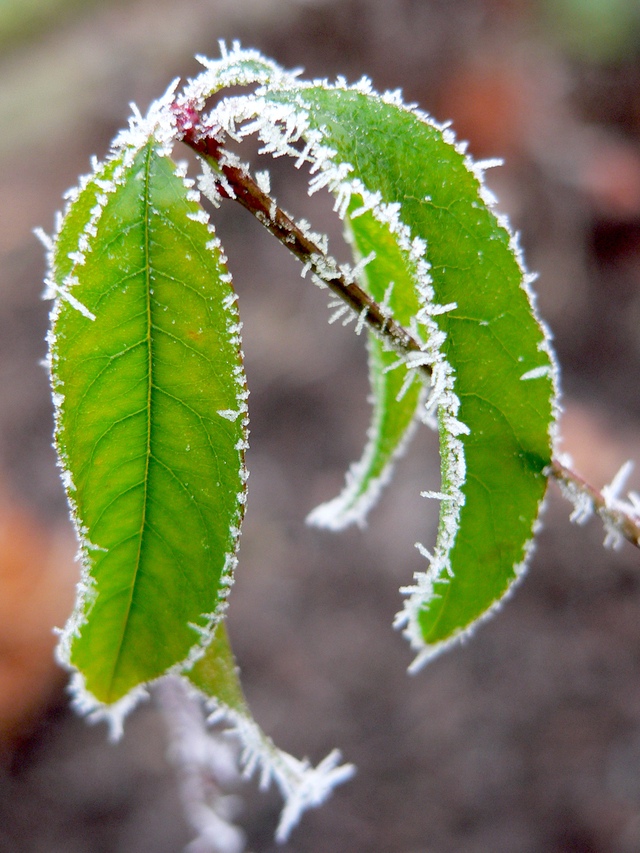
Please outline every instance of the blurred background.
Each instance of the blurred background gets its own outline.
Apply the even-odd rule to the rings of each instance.
[[[175,78],[197,74],[196,53],[218,56],[218,40],[238,38],[288,67],[304,67],[309,76],[371,77],[378,90],[398,88],[441,121],[450,119],[476,158],[503,157],[507,163],[487,176],[524,247],[529,268],[538,271],[538,307],[555,335],[564,388],[563,447],[596,486],[611,480],[621,463],[640,454],[640,4],[636,0],[119,0],[0,0],[0,852],[5,853],[177,853],[193,836],[182,815],[174,774],[167,762],[164,718],[150,702],[129,719],[122,742],[110,746],[103,726],[89,726],[68,709],[64,675],[52,662],[53,626],[63,624],[73,601],[75,548],[51,446],[52,415],[43,360],[49,305],[41,301],[44,254],[31,229],[52,231],[63,193],[127,120],[130,100],[143,109]],[[416,677],[406,676],[411,652],[390,624],[401,603],[398,591],[423,564],[412,543],[434,541],[436,518],[418,491],[438,487],[437,445],[426,429],[417,436],[366,530],[336,536],[304,527],[306,512],[339,491],[347,465],[360,455],[368,418],[366,363],[361,341],[348,329],[326,325],[326,298],[300,279],[296,263],[240,209],[227,203],[215,220],[228,253],[243,315],[252,431],[249,503],[237,582],[231,599],[230,628],[252,711],[278,745],[317,761],[336,745],[359,771],[323,808],[306,815],[282,853],[637,853],[640,849],[640,553],[627,544],[618,552],[604,551],[597,521],[580,530],[568,522],[570,508],[551,487],[544,526],[529,572],[503,610],[467,643],[442,656]],[[276,194],[286,208],[328,233],[336,255],[345,252],[329,199],[307,199],[303,177],[279,160],[270,167]],[[248,784],[240,817],[253,853],[272,851],[280,801]]]

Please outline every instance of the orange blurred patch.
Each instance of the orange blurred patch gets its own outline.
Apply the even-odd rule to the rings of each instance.
[[[74,589],[78,574],[78,566],[74,559],[76,549],[75,538],[68,528],[51,530],[40,523],[25,509],[16,505],[6,494],[0,494],[0,744],[7,746],[26,731],[64,677],[63,673],[54,661],[53,652],[56,641],[53,629],[65,622],[73,606]]]

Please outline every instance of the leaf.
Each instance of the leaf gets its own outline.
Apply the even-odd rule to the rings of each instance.
[[[81,673],[85,688],[99,703],[114,704],[136,687],[197,658],[211,638],[214,625],[221,617],[231,578],[245,497],[246,397],[235,300],[221,249],[195,196],[157,142],[151,137],[134,146],[124,145],[86,181],[68,209],[57,238],[52,273],[57,299],[52,315],[51,366],[56,415],[56,441],[68,494],[80,536],[83,574],[75,610],[62,636],[60,656]]]
[[[341,529],[352,523],[364,524],[367,513],[375,503],[381,490],[391,478],[393,462],[403,451],[410,436],[424,389],[413,370],[399,360],[397,353],[385,346],[383,341],[370,333],[368,338],[370,383],[372,391],[373,415],[367,443],[362,458],[350,468],[344,490],[337,498],[316,508],[307,519],[309,523],[335,530]],[[368,210],[363,212],[363,200],[357,197],[352,200],[346,223],[347,231],[360,265],[364,260],[369,259],[359,278],[362,287],[373,299],[384,306],[399,324],[408,326],[418,313],[419,303],[413,283],[411,258],[402,250],[387,225],[378,222]]]
[[[297,155],[312,164],[311,190],[326,186],[336,194],[338,208],[346,210],[353,194],[360,195],[378,222],[387,223],[407,253],[425,262],[412,284],[422,302],[418,319],[429,327],[426,350],[433,373],[431,404],[437,405],[441,439],[442,481],[437,496],[443,501],[438,536],[433,555],[420,546],[430,565],[405,592],[410,596],[399,618],[422,662],[465,631],[504,596],[523,568],[546,484],[545,467],[551,462],[551,431],[554,415],[554,367],[548,342],[535,314],[516,244],[504,221],[494,215],[481,180],[481,168],[472,163],[450,133],[415,111],[400,104],[396,95],[375,96],[366,82],[354,88],[300,83],[292,79],[262,88],[254,99],[250,131],[259,133],[273,153]],[[300,138],[305,142],[302,155],[295,144]],[[279,139],[272,127],[280,123]]]
[[[202,655],[189,670],[185,672],[185,676],[205,697],[240,714],[249,715],[248,710],[240,682],[239,671],[230,644],[225,622],[221,620],[215,627],[212,640]]]

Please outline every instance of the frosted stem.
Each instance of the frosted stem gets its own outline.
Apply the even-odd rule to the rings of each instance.
[[[640,549],[640,513],[632,503],[619,500],[611,487],[600,490],[590,484],[558,458],[553,458],[547,472],[549,477],[557,482],[563,494],[573,503],[575,508],[572,518],[579,523],[587,518],[592,511],[598,514],[603,521],[607,534],[606,544],[616,545],[623,537]]]
[[[394,321],[385,310],[358,285],[346,277],[331,261],[324,250],[278,206],[275,200],[265,192],[243,166],[225,160],[223,145],[226,137],[221,129],[203,126],[200,115],[194,107],[188,104],[179,104],[174,107],[180,138],[209,164],[221,176],[217,191],[220,196],[235,199],[243,206],[275,237],[355,312],[356,316],[400,353],[422,353],[421,345],[408,331]],[[431,376],[431,368],[424,364],[421,369],[429,381]]]

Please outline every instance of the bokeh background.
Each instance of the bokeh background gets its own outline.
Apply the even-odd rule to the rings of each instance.
[[[506,158],[488,177],[523,244],[530,268],[538,271],[539,308],[555,335],[564,388],[563,447],[597,486],[609,481],[627,457],[640,459],[640,9],[636,0],[114,0],[0,0],[0,852],[5,853],[177,853],[192,837],[181,810],[161,713],[149,702],[131,716],[120,744],[110,745],[103,726],[89,726],[68,710],[64,674],[52,663],[53,626],[62,624],[71,607],[77,565],[51,444],[52,417],[43,359],[49,306],[41,301],[44,254],[31,229],[52,230],[62,194],[89,166],[89,155],[103,156],[134,101],[143,109],[177,76],[188,77],[199,70],[194,54],[218,55],[218,39],[236,39],[312,76],[371,77],[377,89],[398,88],[440,120],[450,119],[474,156]],[[412,655],[390,623],[401,604],[398,590],[422,564],[412,542],[433,540],[437,519],[418,491],[438,486],[437,442],[426,430],[418,435],[366,529],[336,536],[304,527],[306,513],[339,490],[347,464],[360,455],[368,417],[365,355],[352,330],[326,325],[326,297],[300,279],[295,262],[243,212],[229,203],[216,218],[240,295],[252,422],[249,505],[238,576],[231,600],[230,628],[253,713],[279,745],[317,761],[337,744],[359,773],[322,808],[306,815],[282,853],[637,853],[640,849],[640,553],[627,544],[618,552],[604,551],[597,521],[580,530],[568,522],[570,509],[552,488],[531,570],[506,606],[468,642],[438,659],[415,678],[405,674]],[[338,256],[344,251],[328,198],[307,199],[302,177],[280,160],[272,165],[273,184],[284,206],[328,233]],[[239,817],[254,853],[273,851],[279,800],[247,784]]]

